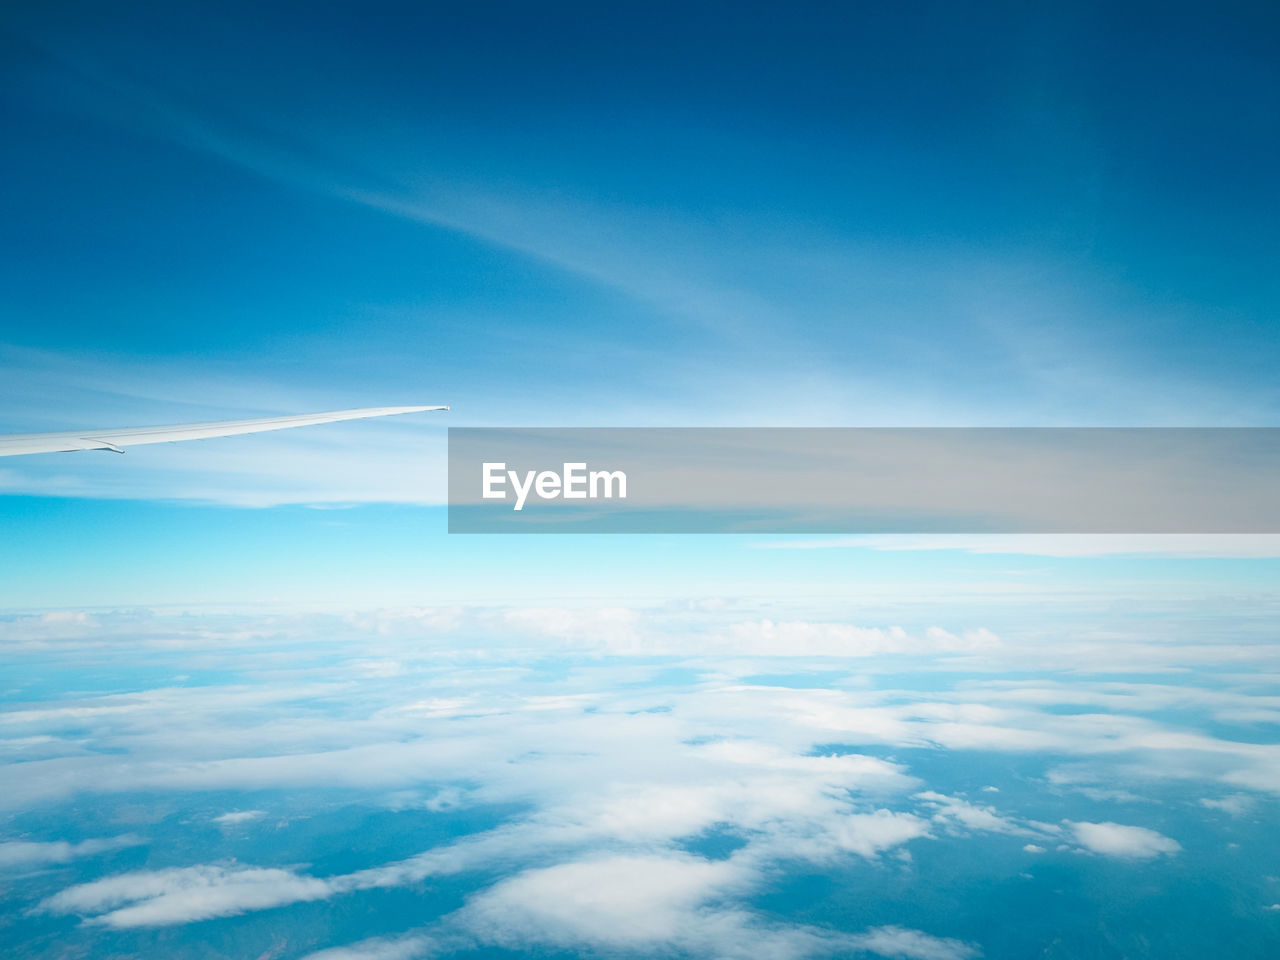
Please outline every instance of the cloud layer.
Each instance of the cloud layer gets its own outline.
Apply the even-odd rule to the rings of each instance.
[[[18,816],[90,800],[112,811],[136,797],[192,809],[181,822],[205,831],[203,845],[240,854],[218,857],[151,855],[135,869],[57,880],[26,906],[35,917],[79,919],[85,931],[153,931],[237,916],[273,917],[321,900],[335,910],[360,898],[442,885],[459,891],[453,906],[413,927],[329,947],[326,959],[428,956],[484,946],[692,957],[795,958],[853,954],[943,960],[977,956],[981,938],[937,916],[885,910],[846,924],[836,914],[801,921],[766,907],[795,876],[819,874],[886,889],[913,889],[948,859],[994,864],[1031,884],[1044,863],[1063,869],[1153,870],[1188,855],[1182,839],[1193,824],[1241,824],[1280,790],[1280,748],[1257,737],[1230,738],[1231,725],[1280,713],[1280,699],[1235,671],[1273,655],[1246,643],[1192,683],[1172,681],[1169,669],[1205,656],[1197,644],[1115,644],[1115,664],[1141,653],[1161,672],[1117,680],[1104,659],[1083,677],[1073,655],[1048,649],[1035,670],[1030,651],[978,623],[916,628],[811,620],[711,603],[699,608],[460,608],[376,612],[338,617],[160,617],[144,614],[68,614],[11,620],[1,641],[14,656],[62,662],[165,663],[169,684],[115,684],[110,692],[15,703],[0,713],[2,741],[23,772],[0,801]],[[495,820],[392,854],[321,866],[272,854],[273,843],[337,804],[380,810],[393,819],[493,816]],[[0,864],[64,866],[140,841],[124,834],[90,842],[17,836],[0,846]],[[172,677],[224,668],[216,681],[197,686]],[[682,652],[670,624],[685,623]]]

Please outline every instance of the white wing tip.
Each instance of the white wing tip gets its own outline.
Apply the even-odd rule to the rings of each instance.
[[[351,409],[313,414],[234,421],[35,434],[0,436],[0,456],[85,450],[108,450],[123,454],[122,446],[201,439],[254,433],[316,424],[427,411],[449,411],[449,405],[417,405],[407,406]]]

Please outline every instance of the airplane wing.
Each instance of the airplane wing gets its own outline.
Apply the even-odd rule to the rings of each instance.
[[[87,430],[15,435],[0,435],[0,456],[83,450],[106,450],[124,454],[122,447],[245,434],[339,421],[378,417],[424,411],[448,410],[449,406],[398,406],[346,410],[258,419],[158,426]]]

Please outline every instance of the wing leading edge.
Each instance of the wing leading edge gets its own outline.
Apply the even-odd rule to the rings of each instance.
[[[103,450],[124,453],[123,448],[129,446],[247,434],[340,421],[396,415],[415,412],[449,410],[447,405],[437,406],[408,406],[365,408],[268,418],[187,424],[14,435],[0,435],[0,457],[17,455],[84,450]]]

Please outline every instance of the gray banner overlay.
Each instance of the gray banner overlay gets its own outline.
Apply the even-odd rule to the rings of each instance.
[[[1280,533],[1280,428],[449,428],[449,531],[460,533]]]

